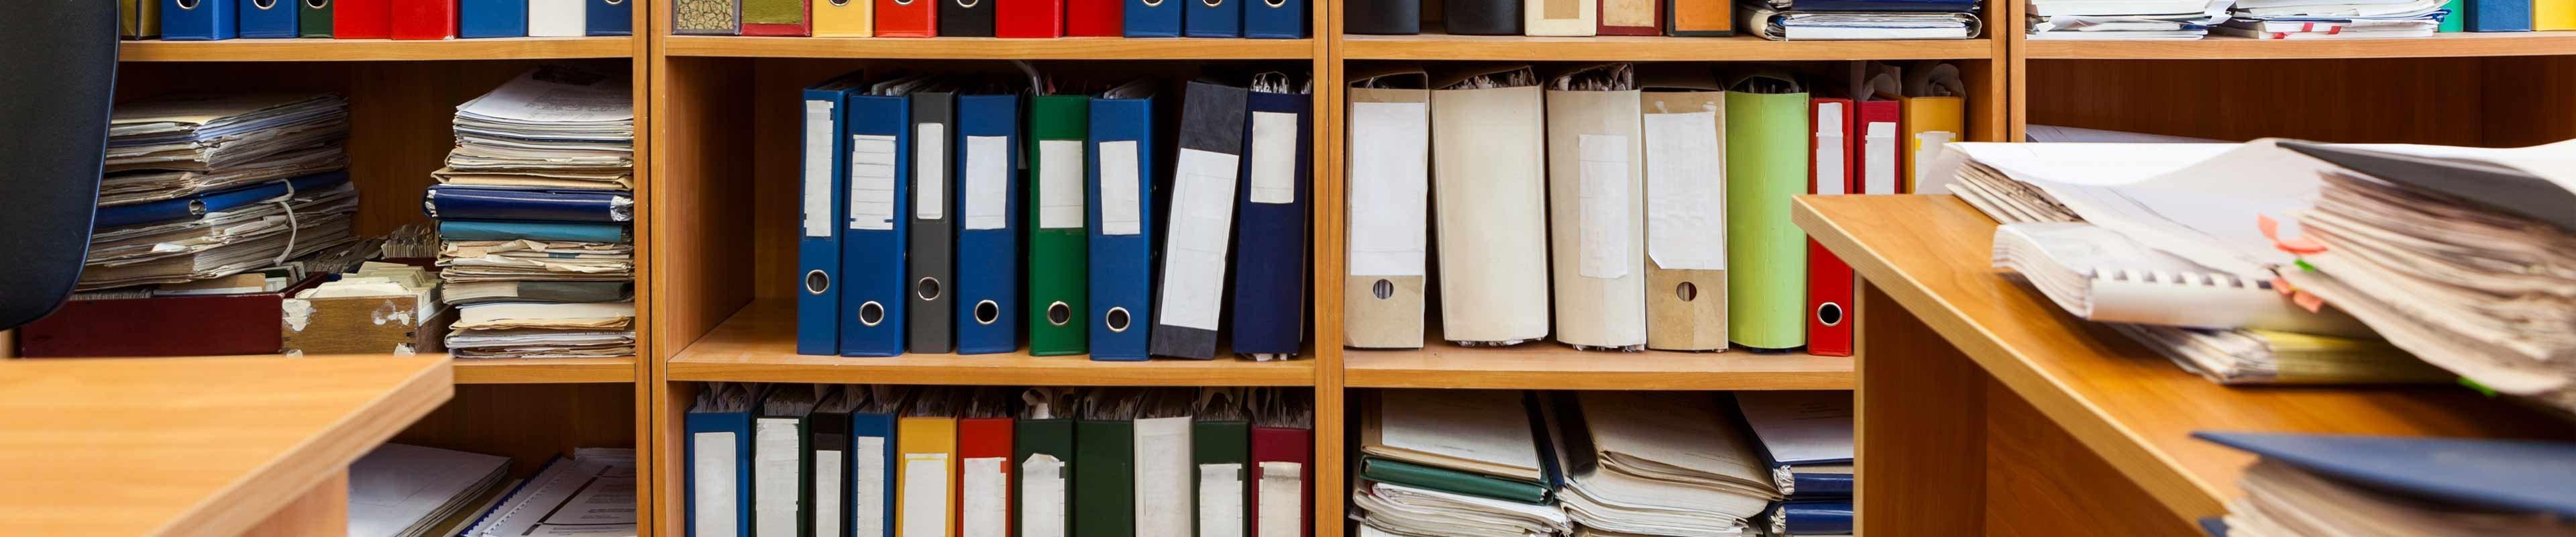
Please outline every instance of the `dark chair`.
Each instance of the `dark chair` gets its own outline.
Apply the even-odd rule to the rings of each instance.
[[[101,174],[117,64],[118,12],[116,3],[102,0],[14,0],[7,16],[0,16],[0,330],[18,327],[53,312],[74,288],[85,261]]]

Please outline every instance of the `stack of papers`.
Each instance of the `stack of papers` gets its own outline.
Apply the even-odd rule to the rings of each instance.
[[[336,96],[324,94],[177,95],[122,104],[112,113],[96,228],[79,289],[86,291],[146,284],[177,283],[223,277],[264,267],[353,241],[349,228],[358,195],[342,171],[348,162],[340,143],[349,133],[347,103]]]
[[[1741,4],[1745,25],[1769,40],[1883,40],[1906,39],[1968,39],[1976,37],[1982,29],[1982,21],[1977,14],[1980,3],[1975,0],[1766,0]]]
[[[632,190],[634,120],[631,89],[625,76],[611,76],[572,68],[548,66],[527,73],[492,92],[458,106],[454,124],[458,147],[449,155],[446,167],[434,173],[441,184],[481,186]]]
[[[453,535],[432,533],[445,520],[467,510],[503,481],[511,460],[503,457],[401,444],[386,443],[349,465],[348,534],[353,537],[412,537]]]
[[[534,70],[458,108],[454,123],[458,144],[423,200],[425,210],[439,221],[441,239],[436,256],[447,286],[445,301],[464,307],[445,344],[459,357],[544,357],[615,356],[633,353],[631,286],[634,276],[632,171],[634,127],[631,89],[623,76],[609,76],[573,68],[550,66]]]
[[[1570,532],[1570,518],[1547,503],[1554,473],[1540,453],[1531,422],[1531,410],[1520,392],[1467,390],[1389,390],[1363,403],[1361,430],[1361,474],[1352,494],[1363,524],[1397,535],[1516,537]]]
[[[635,354],[633,302],[570,303],[498,302],[460,306],[458,319],[451,328],[445,343],[457,358],[498,357],[560,358],[625,356]]]
[[[2565,486],[2576,479],[2576,467],[2564,463],[2576,459],[2576,444],[2544,441],[2198,431],[2195,437],[2261,456],[2237,481],[2246,496],[2230,500],[2221,526],[2209,532],[2234,537],[2289,537],[2319,535],[2472,535],[2557,536],[2576,535],[2576,487]]]
[[[1552,447],[1566,471],[1558,496],[1565,511],[1584,528],[1612,533],[1689,537],[1733,537],[1759,534],[1751,524],[1772,502],[1783,499],[1767,466],[1741,432],[1745,427],[1723,411],[1713,395],[1624,392],[1582,392],[1542,399],[1541,415],[1547,418]]]
[[[2203,38],[2212,26],[2229,21],[2233,0],[2029,0],[2029,39],[2111,40],[2142,39],[2194,40]]]
[[[2452,12],[2445,8],[2446,0],[2239,0],[2234,7],[2233,18],[2214,30],[2222,34],[2261,39],[2342,39],[2363,38],[2430,37]]]
[[[1759,443],[1764,459],[1772,467],[1774,483],[1786,498],[1765,514],[1768,536],[1816,536],[1853,534],[1853,484],[1855,448],[1853,398],[1849,391],[1745,391],[1734,394],[1739,411]]]
[[[636,535],[637,496],[634,453],[632,449],[579,448],[571,459],[558,457],[486,511],[459,537],[498,537],[608,535]]]
[[[2222,384],[2296,384],[2447,383],[2456,378],[2375,337],[2351,338],[2255,329],[2216,330],[2133,324],[2113,324],[2109,327],[2133,338],[2187,370]]]

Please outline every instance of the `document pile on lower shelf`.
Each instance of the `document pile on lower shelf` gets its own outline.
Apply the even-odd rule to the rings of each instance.
[[[2029,0],[2028,38],[2042,40],[2195,40],[2204,38],[2213,26],[2229,21],[2232,0]]]
[[[1983,22],[1978,13],[1982,3],[1978,0],[1762,0],[1742,3],[1743,27],[1768,40],[1881,40],[1904,39],[1973,39],[1981,33]]]
[[[352,537],[455,537],[516,485],[515,480],[506,479],[511,460],[505,457],[387,442],[348,465],[348,534]]]
[[[444,301],[459,306],[459,315],[445,343],[457,357],[603,357],[635,354],[633,294],[634,248],[630,228],[635,208],[631,190],[634,120],[626,77],[603,75],[567,67],[540,67],[456,109],[457,145],[422,201],[428,215],[438,219],[442,243],[437,263],[445,280]]]
[[[2447,0],[2236,0],[2231,18],[2212,30],[2221,34],[2260,39],[2347,39],[2431,37],[2448,17],[2456,15],[2446,7]]]
[[[533,476],[516,485],[482,512],[458,537],[515,537],[561,535],[635,535],[638,518],[637,462],[633,448],[577,448],[571,458],[556,456]]]
[[[1744,391],[1734,394],[1740,410],[1761,446],[1765,461],[1772,469],[1771,476],[1785,499],[1774,505],[1765,517],[1768,522],[1767,535],[1777,537],[1853,534],[1855,451],[1853,393],[1845,391]]]
[[[2564,463],[2576,459],[2576,444],[2548,441],[2200,431],[2194,437],[2261,456],[2237,481],[2247,495],[2228,501],[2226,515],[2199,521],[2210,534],[2231,537],[2287,537],[2345,535],[2484,535],[2555,536],[2576,535],[2576,486],[2576,467]]]
[[[174,284],[214,279],[282,264],[293,258],[352,242],[350,217],[356,212],[358,193],[344,170],[348,161],[341,145],[350,128],[346,101],[327,94],[173,95],[120,104],[112,113],[95,229],[78,289],[84,291],[152,284]]]

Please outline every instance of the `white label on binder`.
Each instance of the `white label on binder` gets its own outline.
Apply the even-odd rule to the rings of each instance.
[[[848,228],[858,230],[890,230],[894,229],[896,187],[900,179],[896,177],[897,143],[893,135],[852,135],[850,152],[849,219]]]
[[[1218,329],[1229,240],[1232,231],[1233,201],[1240,156],[1183,148],[1177,160],[1169,232],[1164,253],[1166,259],[1158,325],[1172,325],[1213,331]]]
[[[842,488],[848,485],[843,478],[843,450],[815,450],[813,465],[814,493],[812,498],[814,535],[823,536],[836,536],[841,534],[841,524],[846,516],[842,514]]]
[[[904,466],[900,483],[901,497],[898,503],[900,526],[897,534],[901,537],[948,537],[948,518],[950,514],[950,456],[946,453],[906,453],[902,455]]]
[[[1296,199],[1296,159],[1298,139],[1298,116],[1293,113],[1267,112],[1251,112],[1251,137],[1249,149],[1252,158],[1249,197],[1251,203],[1281,204],[1294,203]]]
[[[1817,103],[1814,118],[1813,186],[1814,194],[1825,195],[1847,194],[1848,182],[1846,146],[1845,136],[1847,123],[1844,116],[1844,103]]]
[[[1426,274],[1429,169],[1428,132],[1428,106],[1424,103],[1366,103],[1353,103],[1350,146],[1348,274],[1358,276],[1422,276]]]
[[[945,125],[937,123],[924,123],[916,125],[914,166],[916,179],[914,185],[916,218],[926,220],[937,220],[945,217],[946,189],[948,163]]]
[[[1918,163],[1931,163],[1940,155],[1945,145],[1955,139],[1956,134],[1948,131],[1926,131],[1916,134],[1916,152],[1911,161]],[[1914,170],[1916,175],[1913,179],[1914,184],[1921,185],[1939,181],[1939,179],[1926,180],[1923,175],[1924,170],[1931,167],[1917,165]]]
[[[1305,510],[1303,500],[1304,488],[1301,464],[1296,462],[1267,461],[1259,463],[1260,477],[1257,484],[1258,503],[1255,513],[1256,537],[1303,537]]]
[[[831,213],[832,165],[829,160],[833,154],[835,102],[826,100],[809,100],[805,102],[803,164],[803,221],[804,237],[831,237],[830,222]]]
[[[1197,537],[1241,537],[1245,526],[1243,473],[1246,467],[1241,463],[1198,464],[1197,498]]]
[[[990,230],[1007,228],[1009,177],[1011,173],[1009,138],[1005,136],[968,136],[966,149],[967,155],[963,227],[968,230]]]
[[[1002,467],[1010,461],[1005,457],[967,458],[962,461],[963,479],[960,532],[965,537],[1007,537],[1006,521],[1009,509],[1006,501],[1008,484]]]
[[[1191,484],[1189,473],[1191,464],[1189,449],[1192,441],[1189,427],[1193,418],[1183,417],[1138,419],[1134,421],[1134,493],[1136,498],[1175,499],[1188,497]],[[1192,529],[1189,510],[1163,505],[1161,501],[1134,501],[1134,537],[1191,537]]]
[[[1716,128],[1717,116],[1712,110],[1704,112],[1644,114],[1643,119],[1646,156],[1647,249],[1649,257],[1661,268],[1675,270],[1724,270],[1726,263],[1723,145]]]
[[[1579,196],[1578,273],[1586,278],[1615,279],[1628,276],[1631,253],[1629,249],[1630,222],[1629,207],[1629,141],[1626,136],[1585,134],[1579,137]]]
[[[1022,464],[1020,498],[1020,537],[1064,537],[1067,530],[1066,505],[1067,493],[1066,467],[1062,460],[1046,453],[1034,453]]]
[[[692,534],[701,537],[737,537],[739,509],[737,505],[737,446],[735,432],[699,432],[692,435],[692,467],[691,488],[694,501],[691,507]]]
[[[796,537],[799,492],[800,457],[802,453],[798,445],[800,438],[795,419],[762,418],[755,421],[753,466],[755,486],[754,509],[754,533],[762,537]]]
[[[1897,145],[1896,122],[1873,122],[1866,124],[1864,136],[1862,194],[1894,194],[1898,192],[1897,173],[1896,169],[1899,153]]]
[[[1138,157],[1138,142],[1133,140],[1104,141],[1098,144],[1102,214],[1102,235],[1140,235],[1143,229],[1144,203]]]
[[[1038,227],[1048,229],[1082,228],[1085,224],[1084,146],[1082,140],[1040,140],[1039,144],[1040,176],[1038,180],[1039,196],[1039,218]]]
[[[854,474],[853,507],[853,535],[883,535],[889,522],[885,516],[889,499],[885,494],[889,478],[886,456],[887,452],[886,437],[856,437],[857,449],[855,453],[856,467]]]

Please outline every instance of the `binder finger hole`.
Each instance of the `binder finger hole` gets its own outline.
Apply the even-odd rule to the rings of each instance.
[[[962,8],[971,8],[980,3],[980,0],[956,0],[956,3]]]
[[[848,0],[829,0],[832,5],[837,6],[845,6],[848,4]]]
[[[1104,322],[1106,327],[1113,332],[1122,332],[1128,329],[1131,321],[1129,311],[1122,307],[1110,309],[1104,316]]]
[[[1694,283],[1684,282],[1678,285],[1676,289],[1676,294],[1679,300],[1686,302],[1694,301],[1698,292]]]
[[[864,326],[875,326],[883,322],[885,312],[882,304],[875,301],[868,301],[860,307],[860,320]]]
[[[1373,296],[1381,300],[1390,298],[1394,291],[1394,285],[1390,280],[1384,279],[1379,279],[1372,286],[1372,291]]]
[[[277,5],[276,0],[252,0],[253,6],[258,9],[263,10],[273,9]]]
[[[1047,319],[1053,326],[1063,326],[1070,322],[1070,309],[1069,305],[1061,301],[1057,301],[1050,304],[1047,310]]]
[[[830,279],[828,275],[819,270],[813,270],[805,274],[804,285],[806,292],[817,295],[822,294],[830,288]]]
[[[1816,311],[1816,319],[1825,326],[1838,326],[1846,317],[1840,304],[1827,302],[1819,305]]]
[[[919,299],[926,301],[936,301],[941,295],[941,287],[938,281],[933,278],[922,278],[916,281],[916,294]]]
[[[1204,5],[1208,7],[1217,7],[1221,5],[1224,0],[1201,0]]]
[[[182,10],[191,10],[196,9],[201,2],[201,0],[176,0],[175,3],[178,8]]]
[[[324,9],[329,7],[330,1],[328,0],[304,0],[304,5],[310,9]]]
[[[983,300],[974,305],[973,315],[978,324],[987,325],[992,324],[998,320],[999,310],[998,304],[991,300]]]
[[[1263,0],[1263,3],[1269,7],[1276,8],[1284,7],[1286,3],[1286,0]]]

